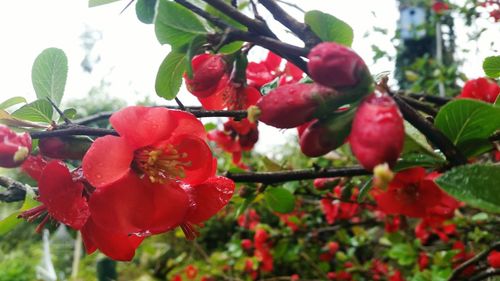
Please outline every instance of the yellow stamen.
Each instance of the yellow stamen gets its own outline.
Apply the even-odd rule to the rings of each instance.
[[[191,162],[187,160],[187,153],[179,153],[172,145],[168,144],[161,147],[148,147],[140,149],[135,152],[134,162],[134,166],[142,176],[146,176],[153,183],[164,183],[168,180],[185,177],[185,168],[191,166]]]

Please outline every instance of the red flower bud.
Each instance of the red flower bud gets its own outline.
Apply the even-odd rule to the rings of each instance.
[[[192,60],[193,77],[189,78],[186,74],[184,76],[188,90],[194,95],[199,98],[204,98],[213,94],[217,88],[219,82],[225,74],[226,68],[226,64],[221,55],[205,54],[196,55]]]
[[[461,94],[456,98],[468,98],[472,99],[481,100],[490,103],[494,103],[496,99],[500,93],[500,86],[495,82],[487,78],[480,78],[467,81],[462,90]]]
[[[64,159],[81,160],[85,154],[92,144],[92,140],[86,137],[51,137],[40,139],[39,143],[39,147],[41,154],[47,157],[57,159]]]
[[[323,190],[332,188],[340,183],[341,178],[316,178],[313,183],[314,187],[318,190]]]
[[[352,124],[352,130],[349,139],[352,151],[355,156],[363,167],[371,172],[377,164],[387,163],[391,166],[394,165],[402,150],[404,141],[404,128],[402,116],[395,102],[390,96],[373,94],[364,100],[357,111]]]
[[[310,52],[308,56],[309,60],[308,64],[308,68],[311,78],[316,82],[328,87],[339,89],[349,87],[354,87],[361,83],[364,78],[369,72],[365,63],[359,55],[349,48],[337,43],[330,42],[327,42],[316,45]]]
[[[260,98],[256,105],[261,109],[259,120],[269,125],[279,128],[291,128],[296,127],[326,113],[331,111],[334,106],[330,106],[332,102],[341,98],[340,94],[332,89],[327,88],[316,84],[289,84],[277,88],[273,90],[267,95]]]
[[[249,250],[253,247],[253,244],[251,240],[249,239],[243,239],[241,242],[241,246],[244,250],[248,251]]]
[[[312,157],[317,157],[325,154],[341,146],[347,140],[350,130],[350,126],[355,110],[350,110],[350,111],[334,114],[326,120],[317,120],[312,122],[299,136],[300,147],[302,152],[307,156]]]
[[[0,167],[7,168],[11,168],[16,167],[21,165],[24,160],[28,157],[31,151],[31,136],[27,133],[17,134],[6,126],[0,125]]]

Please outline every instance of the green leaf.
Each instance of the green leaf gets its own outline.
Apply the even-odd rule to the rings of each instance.
[[[281,187],[270,187],[265,190],[264,196],[265,200],[270,208],[274,211],[280,213],[288,213],[294,210],[295,204],[295,198],[293,194],[288,190]]]
[[[166,0],[159,0],[156,18],[155,19],[155,31],[158,41],[163,44],[170,44],[173,50],[185,47],[196,35],[207,34],[207,31],[202,23],[195,14],[182,6],[174,2],[170,2]]]
[[[68,67],[68,63],[66,55],[61,49],[53,48],[47,48],[35,59],[32,69],[32,83],[38,99],[50,98],[55,104],[59,106],[63,96],[67,77]]]
[[[432,156],[427,154],[416,153],[412,153],[406,153],[401,156],[402,159],[398,161],[394,169],[396,171],[401,171],[409,168],[416,167],[427,167],[432,168],[442,166],[447,162],[443,159]]]
[[[182,76],[185,71],[186,67],[185,58],[186,55],[174,51],[169,53],[160,66],[159,70],[156,77],[155,87],[157,95],[166,99],[171,100],[175,98],[179,90],[182,83]]]
[[[359,203],[363,202],[366,197],[371,189],[373,185],[373,176],[366,180],[366,181],[360,189],[360,191],[357,200]]]
[[[52,106],[49,101],[45,100],[37,100],[33,102],[25,105],[20,108],[12,113],[12,116],[22,120],[26,120],[36,122],[51,123],[52,121],[53,110]]]
[[[0,109],[6,109],[14,105],[21,103],[25,103],[27,102],[25,98],[23,97],[19,97],[19,96],[17,97],[13,97],[6,100],[0,104]]]
[[[406,121],[404,122],[405,132],[405,137],[403,149],[403,154],[408,153],[422,153],[430,155],[439,158],[434,152],[432,148],[427,141],[426,137],[421,133],[414,127]]]
[[[479,208],[491,212],[500,213],[500,193],[498,188],[500,181],[500,166],[496,165],[480,164],[460,166],[445,173],[434,181],[449,194],[459,200],[464,202],[470,206]]]
[[[72,108],[69,108],[65,110],[64,109],[63,114],[64,116],[69,119],[73,119],[75,118],[77,113],[76,109]],[[60,116],[58,122],[60,122],[64,121],[62,117],[63,116]]]
[[[304,20],[306,24],[310,26],[314,33],[324,41],[329,41],[336,42],[343,45],[350,47],[352,43],[354,34],[352,28],[348,24],[341,20],[331,15],[317,10],[306,12]]]
[[[496,78],[500,77],[500,56],[492,56],[485,58],[485,59],[483,63],[483,69],[486,75],[492,78]]]
[[[154,20],[155,12],[155,8],[157,1],[158,0],[137,0],[135,8],[136,14],[138,19],[142,22],[146,24],[152,24]]]
[[[397,244],[392,247],[391,248],[388,253],[389,257],[393,259],[396,259],[399,264],[404,266],[405,265],[409,265],[415,262],[417,254],[416,253],[415,249],[409,244]]]
[[[94,7],[111,3],[116,2],[121,0],[89,0],[88,6],[90,7],[88,8]]]
[[[241,205],[240,205],[235,213],[235,218],[236,218],[245,212],[245,211],[255,199],[257,197],[254,195],[252,195],[247,198],[245,198],[245,199]]]
[[[442,107],[435,119],[435,126],[439,129],[468,157],[475,156],[484,153],[492,148],[492,144],[488,141],[488,137],[500,128],[500,108],[494,105],[479,101],[467,99],[460,99],[448,103]]]
[[[21,212],[32,208],[38,205],[40,203],[34,199],[35,195],[33,191],[29,188],[28,188],[26,196],[22,206],[19,210],[12,213],[8,216],[2,220],[0,220],[0,236],[4,235],[10,231],[21,222],[24,220],[18,218],[18,216]]]
[[[46,126],[43,126],[39,124],[26,121],[15,118],[10,114],[6,111],[2,109],[0,109],[0,124],[3,124],[11,127],[26,128],[46,128]]]

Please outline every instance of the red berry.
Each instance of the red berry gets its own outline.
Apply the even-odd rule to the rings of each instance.
[[[308,64],[308,68],[310,75],[314,81],[325,86],[338,89],[348,87],[353,87],[360,83],[364,76],[368,71],[366,64],[359,55],[349,48],[337,43],[330,42],[327,42],[316,45],[311,51],[308,56],[309,60]]]
[[[387,95],[379,95],[373,94],[362,102],[357,111],[352,124],[352,129],[349,140],[353,154],[364,168],[370,171],[378,164],[387,163],[391,166],[394,165],[402,150],[404,141],[404,128],[402,115],[393,99]]]
[[[184,76],[188,90],[197,97],[204,98],[212,95],[217,88],[219,82],[224,75],[226,70],[226,64],[221,55],[205,54],[195,56],[192,60],[193,77],[189,78],[186,74]]]
[[[311,120],[317,115],[322,115],[321,109],[325,110],[323,105],[329,102],[333,99],[339,97],[339,93],[331,89],[315,84],[289,84],[277,88],[271,91],[268,95],[261,97],[257,104],[260,109],[260,113],[259,120],[269,125],[279,128],[292,128],[303,124]]]

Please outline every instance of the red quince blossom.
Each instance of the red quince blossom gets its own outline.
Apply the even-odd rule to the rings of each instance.
[[[259,223],[260,221],[260,217],[257,212],[253,209],[250,209],[238,217],[237,221],[239,226],[250,230],[254,230]]]
[[[251,122],[246,118],[238,121],[231,119],[224,123],[224,130],[215,130],[208,133],[208,139],[214,142],[225,151],[232,154],[232,160],[234,164],[244,169],[248,168],[245,164],[241,162],[242,156],[242,152],[249,151],[253,148],[259,137],[258,124]]]
[[[398,172],[390,183],[386,191],[376,188],[372,193],[378,205],[379,209],[387,214],[404,215],[411,217],[425,217],[428,211],[439,203],[441,199],[442,192],[432,180],[434,176],[426,176],[425,168],[417,167]]]
[[[39,181],[41,177],[43,170],[47,165],[49,161],[40,154],[39,154],[35,156],[31,155],[25,160],[21,166],[21,170],[27,174],[32,178],[37,181]]]
[[[39,187],[39,195],[36,199],[44,204],[24,212],[19,216],[29,220],[33,220],[46,212],[49,214],[43,220],[38,229],[41,229],[50,217],[79,231],[86,222],[90,215],[89,207],[87,203],[87,199],[83,196],[84,186],[82,182],[72,180],[74,176],[71,174],[66,166],[61,161],[51,161],[43,170],[38,183]]]
[[[4,125],[0,125],[0,167],[7,168],[12,168],[20,166],[28,157],[31,151],[32,144],[31,143],[31,138],[28,133],[18,134],[13,131]]]
[[[405,281],[405,280],[402,274],[399,270],[395,270],[393,274],[389,277],[389,281]]]
[[[241,246],[244,250],[248,251],[253,247],[253,243],[252,240],[248,239],[242,239],[241,242]]]
[[[500,251],[494,250],[492,251],[491,251],[487,258],[488,263],[489,265],[490,266],[494,268],[500,268]]]
[[[500,93],[500,86],[496,82],[492,80],[487,78],[482,77],[480,78],[474,79],[467,81],[463,88],[461,93],[456,98],[466,98],[480,100],[490,103],[494,103],[496,99]]]
[[[242,110],[247,109],[250,105],[255,105],[261,96],[260,92],[255,87],[242,85],[243,84],[230,81],[227,76],[224,75],[215,93],[204,98],[198,98],[203,107],[208,110],[221,110],[225,109],[234,110]]]
[[[32,157],[35,169],[42,169],[42,171],[38,176],[38,171],[34,173],[39,185],[39,195],[38,200],[44,204],[24,212],[20,216],[30,221],[40,216],[46,215],[36,230],[40,231],[49,218],[54,219],[71,227],[82,232],[82,236],[88,255],[98,249],[105,254],[115,260],[127,261],[132,259],[138,246],[142,242],[143,238],[132,235],[122,234],[102,228],[97,225],[93,222],[92,215],[87,200],[90,194],[92,188],[81,178],[81,170],[78,169],[72,172],[60,161],[51,161],[45,165],[41,162],[39,157],[36,158]]]
[[[422,271],[428,268],[430,261],[429,256],[424,252],[420,252],[418,258],[418,262],[419,270]]]
[[[85,177],[94,187],[99,188],[112,184],[125,177],[132,178],[129,174],[131,173],[142,179],[147,179],[153,183],[164,183],[170,180],[181,179],[188,184],[197,184],[206,180],[212,172],[212,154],[205,140],[205,131],[202,123],[189,113],[156,107],[130,106],[115,113],[110,117],[110,122],[116,130],[120,136],[106,136],[96,139],[84,157],[82,165]]]
[[[347,202],[343,202],[337,199],[341,197],[341,186],[337,186],[332,190],[334,191],[333,198],[324,198],[320,200],[321,209],[325,216],[328,224],[333,224],[337,219],[343,220],[350,219],[354,219],[360,208],[359,204],[355,203]],[[355,202],[358,192],[359,192],[357,188],[353,188],[353,191],[350,199]]]
[[[189,279],[195,279],[198,274],[198,269],[193,265],[190,264],[185,268],[186,276]]]
[[[314,185],[315,189],[320,190],[330,189],[338,185],[341,179],[339,178],[318,178],[313,181],[313,187]]]
[[[258,63],[254,62],[249,62],[246,71],[247,80],[249,85],[259,89],[259,88],[275,79],[276,77],[280,77],[279,84],[280,85],[288,84],[292,83],[297,82],[302,78],[303,72],[297,67],[288,61],[286,62],[284,70],[280,69],[282,58],[272,52],[268,52],[266,59]]]
[[[273,257],[270,251],[269,241],[268,243],[269,236],[267,232],[263,229],[258,228],[256,231],[254,237],[254,242],[255,248],[254,255],[260,262],[260,266],[263,272],[273,272]]]
[[[474,257],[475,255],[472,251],[467,251],[464,243],[460,241],[457,241],[453,244],[452,249],[454,250],[458,250],[458,252],[453,258],[453,266],[451,267],[455,268],[459,266],[468,260]],[[476,270],[475,264],[471,264],[473,265],[470,265],[462,272],[460,276],[464,277],[468,277],[472,275],[473,275]]]
[[[226,75],[226,64],[222,56],[223,55],[205,54],[201,54],[194,57],[191,62],[192,66],[192,78],[189,78],[185,72],[184,77],[188,91],[199,98],[205,98],[215,93],[220,85],[224,75]]]

